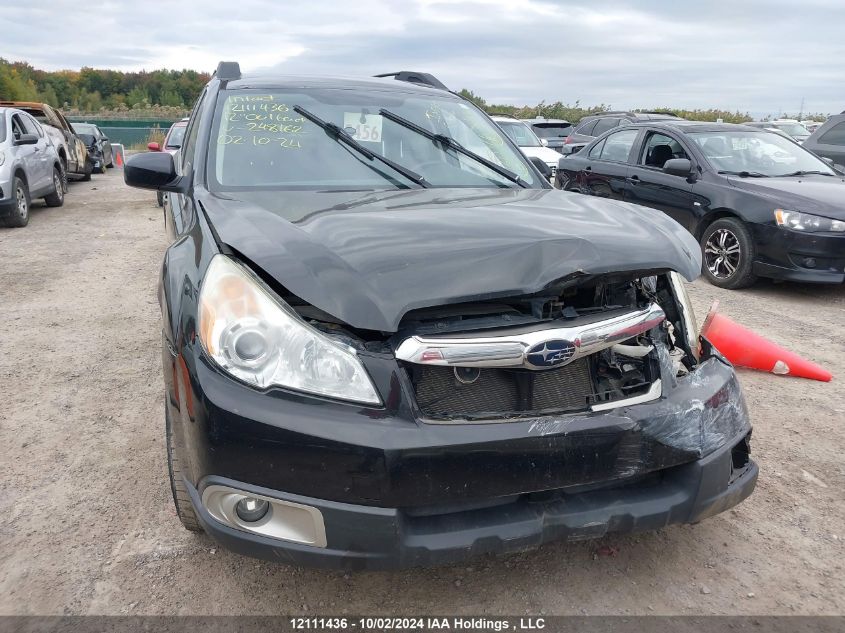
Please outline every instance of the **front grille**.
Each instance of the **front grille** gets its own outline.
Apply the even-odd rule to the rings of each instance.
[[[540,371],[486,368],[478,370],[477,378],[471,382],[458,380],[453,367],[408,365],[408,370],[415,389],[418,406],[427,417],[435,418],[460,417],[476,418],[527,415],[550,411],[584,410],[593,402],[595,390],[591,376],[589,358],[584,357],[557,369]]]

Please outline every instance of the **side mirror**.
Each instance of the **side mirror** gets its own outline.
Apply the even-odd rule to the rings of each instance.
[[[663,168],[663,172],[673,175],[686,177],[690,176],[692,169],[692,165],[690,160],[685,158],[681,158],[677,159],[670,159],[665,162]]]
[[[172,154],[165,152],[145,152],[131,156],[126,160],[124,170],[124,180],[127,185],[139,188],[184,193],[187,189],[187,179],[177,175]]]
[[[14,145],[33,145],[38,143],[38,137],[34,134],[22,134],[14,140]]]
[[[537,169],[543,176],[544,178],[549,179],[552,175],[552,171],[546,163],[541,159],[537,157],[531,157],[529,160]]]
[[[541,145],[545,147],[548,147],[549,144],[547,139],[543,138],[541,138],[540,141],[541,141]]]
[[[820,157],[822,161],[823,161],[832,167],[835,166],[833,159],[832,159],[828,157]]]
[[[161,148],[158,142],[151,142],[149,143],[148,143],[147,147],[149,151],[157,152],[161,151]]]
[[[105,142],[109,142],[109,138],[105,136],[104,135],[101,139],[101,141]]]

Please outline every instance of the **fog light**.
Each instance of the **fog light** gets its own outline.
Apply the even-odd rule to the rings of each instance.
[[[239,518],[245,522],[251,523],[259,520],[265,516],[269,509],[269,502],[263,499],[257,499],[253,497],[245,497],[236,504],[235,510]]]
[[[817,264],[816,260],[813,258],[805,258],[804,261],[804,266],[808,268],[815,268]]]

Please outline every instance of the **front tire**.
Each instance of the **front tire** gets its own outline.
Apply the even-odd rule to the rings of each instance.
[[[203,532],[202,528],[197,520],[196,515],[183,481],[178,454],[179,453],[173,433],[168,407],[165,405],[166,446],[167,450],[168,469],[172,495],[177,514],[184,528],[193,532]]]
[[[60,169],[58,167],[54,167],[53,174],[53,178],[54,192],[44,197],[44,201],[48,207],[61,207],[64,202],[64,193],[62,183],[62,177]]]
[[[63,157],[61,160],[61,170],[62,190],[63,194],[67,194],[69,186],[68,183],[68,178],[67,165],[66,161]]]
[[[747,287],[753,284],[757,278],[752,269],[755,256],[755,247],[749,230],[742,221],[734,217],[726,217],[717,220],[708,226],[701,239],[702,259],[702,273],[712,285],[727,289],[738,289]]]
[[[25,181],[19,177],[15,177],[13,183],[13,194],[15,198],[16,204],[11,216],[5,218],[4,223],[6,226],[20,228],[26,226],[29,220],[29,212],[31,201],[29,190]]]

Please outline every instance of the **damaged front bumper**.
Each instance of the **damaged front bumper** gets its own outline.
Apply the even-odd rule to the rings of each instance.
[[[223,524],[211,516],[202,503],[197,488],[187,487],[201,525],[219,544],[240,554],[298,565],[354,569],[387,569],[455,563],[482,554],[514,552],[531,549],[554,540],[576,541],[603,537],[608,534],[655,530],[671,524],[696,522],[731,508],[752,494],[758,475],[757,465],[748,458],[747,437],[741,435],[705,458],[661,472],[659,476],[644,482],[589,491],[557,494],[545,499],[527,495],[492,506],[453,511],[442,515],[419,515],[398,509],[344,504],[287,494],[218,477],[208,477],[201,486],[222,485],[249,493],[290,501],[318,511],[324,524],[326,547],[315,547],[250,533]]]
[[[598,538],[608,533],[655,529],[674,523],[694,522],[727,509],[749,496],[757,480],[757,467],[749,458],[750,421],[734,370],[704,343],[705,354],[697,368],[684,377],[663,376],[661,398],[608,410],[525,418],[490,424],[467,423],[429,424],[416,418],[411,387],[393,358],[368,358],[367,368],[385,399],[385,408],[375,409],[315,399],[279,390],[260,392],[242,386],[196,355],[196,365],[190,372],[181,357],[164,356],[170,394],[169,415],[182,417],[185,483],[199,519],[206,531],[223,545],[244,554],[306,565],[357,568],[389,568],[452,562],[481,553],[515,551],[557,539]],[[325,545],[271,537],[215,519],[202,500],[212,485],[308,508],[310,516],[320,516]]]

